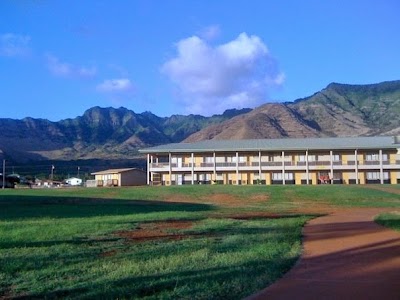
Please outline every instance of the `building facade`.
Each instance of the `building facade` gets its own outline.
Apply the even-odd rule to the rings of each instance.
[[[164,145],[140,150],[141,153],[147,154],[147,184],[152,185],[214,184],[251,185],[256,184],[270,185],[275,184],[371,184],[395,184],[400,183],[400,137],[347,137],[345,138],[331,138],[277,139],[204,141],[193,143],[180,143]]]
[[[114,187],[120,186],[118,187],[125,186],[135,186],[146,185],[146,172],[140,169],[134,168],[125,168],[123,169],[111,169],[92,173],[90,174],[95,176],[95,180],[88,182],[87,186],[91,187],[116,186]]]

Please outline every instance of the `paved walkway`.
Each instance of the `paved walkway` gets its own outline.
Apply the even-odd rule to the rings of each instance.
[[[356,209],[336,212],[330,215],[314,219],[304,228],[304,248],[302,257],[296,265],[283,278],[259,293],[247,298],[252,300],[257,299],[350,299],[354,300],[363,299],[400,299],[400,233],[382,227],[373,222],[373,217],[382,212],[382,209]]]

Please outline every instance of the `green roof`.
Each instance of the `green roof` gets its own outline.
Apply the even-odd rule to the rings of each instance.
[[[192,143],[174,143],[138,150],[142,153],[160,153],[179,152],[183,153],[190,152],[219,152],[236,151],[240,152],[249,151],[280,151],[311,150],[344,150],[367,149],[395,149],[400,148],[400,142],[394,138],[389,136],[379,136],[375,137],[345,137],[323,138],[294,138],[272,139],[233,140],[209,140]]]

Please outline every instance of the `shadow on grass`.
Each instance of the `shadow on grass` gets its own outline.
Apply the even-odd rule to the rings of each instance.
[[[270,284],[283,275],[295,263],[296,259],[266,259],[261,262],[257,260],[250,261],[232,266],[213,267],[204,269],[194,268],[188,271],[183,271],[171,272],[160,275],[138,276],[128,276],[123,278],[115,279],[104,278],[95,282],[82,282],[78,288],[62,289],[40,293],[18,296],[14,296],[13,299],[33,299],[56,298],[115,299],[120,298],[125,299],[152,298],[156,299],[161,298],[173,298],[188,299],[192,298],[205,299],[240,299]]]
[[[19,248],[23,247],[26,248],[31,247],[35,248],[40,247],[49,247],[66,244],[75,245],[91,246],[100,243],[115,242],[123,239],[119,237],[109,238],[87,239],[73,239],[42,241],[27,242],[27,241],[8,242],[0,241],[0,249],[8,249]]]
[[[161,212],[194,212],[209,211],[215,209],[212,205],[192,203],[166,202],[155,200],[133,200],[111,199],[96,199],[82,198],[60,197],[34,196],[18,196],[10,195],[0,197],[0,220],[8,220],[32,218],[42,218],[46,217],[55,218],[69,218],[84,217],[107,216],[120,216],[134,214]]]

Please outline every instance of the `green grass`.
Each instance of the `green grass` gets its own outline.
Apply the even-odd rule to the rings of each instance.
[[[78,189],[0,190],[0,298],[21,296],[43,298],[138,298],[153,299],[158,298],[237,299],[245,297],[263,288],[283,275],[294,264],[301,252],[301,228],[313,215],[300,213],[303,207],[313,205],[326,205],[346,207],[400,207],[400,198],[399,194],[367,187],[350,186],[183,186],[179,187],[155,187],[108,189]],[[117,233],[132,230],[169,220],[189,220],[193,226],[179,229],[168,229],[167,232],[181,235],[183,239],[128,240]],[[281,214],[282,218],[263,218],[235,219],[230,216],[253,212]],[[231,195],[240,200],[233,206],[224,202],[215,205],[211,199],[224,194]],[[248,199],[261,195],[258,201]]]

